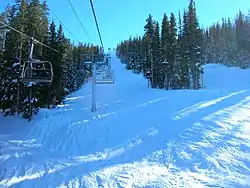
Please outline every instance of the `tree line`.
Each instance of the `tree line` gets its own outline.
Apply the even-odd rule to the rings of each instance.
[[[236,66],[242,68],[248,68],[250,61],[250,10],[248,15],[244,15],[240,10],[234,20],[227,18],[222,18],[222,21],[216,23],[204,30],[203,34],[204,36],[204,51],[207,62],[212,63],[218,63],[223,64],[227,66]]]
[[[38,0],[17,0],[14,4],[8,7],[0,16],[0,20],[12,27],[54,49],[60,52],[60,53],[35,43],[33,54],[34,59],[38,59],[51,62],[54,75],[52,85],[46,85],[38,83],[32,85],[33,95],[31,100],[33,113],[37,113],[40,108],[51,108],[57,104],[61,103],[67,94],[80,88],[88,77],[91,76],[91,67],[85,66],[82,62],[92,60],[93,54],[95,58],[102,58],[103,54],[102,49],[98,46],[90,44],[82,44],[84,43],[75,44],[66,37],[65,37],[62,25],[57,28],[53,20],[49,21],[49,9],[45,1],[41,2]],[[6,115],[22,114],[25,119],[29,117],[28,109],[29,103],[28,99],[29,93],[29,85],[24,83],[20,80],[23,65],[28,59],[30,48],[30,41],[24,36],[0,24],[0,109]]]
[[[149,79],[152,88],[179,89],[198,89],[202,87],[202,80],[203,70],[202,65],[209,63],[218,63],[230,66],[236,66],[244,68],[248,67],[250,62],[249,48],[250,44],[250,15],[246,16],[240,11],[233,23],[230,19],[223,18],[221,23],[217,23],[207,28],[203,29],[199,26],[199,21],[196,14],[196,8],[194,0],[191,0],[187,9],[184,9],[183,14],[179,13],[178,18],[172,13],[168,16],[164,14],[161,25],[150,15],[146,20],[146,24],[144,27],[144,35],[137,37],[131,37],[127,40],[122,41],[117,47],[116,52],[121,61],[126,64],[126,68],[136,73],[143,73],[144,76]]]

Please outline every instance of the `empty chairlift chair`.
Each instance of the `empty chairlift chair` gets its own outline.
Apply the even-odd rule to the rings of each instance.
[[[43,61],[35,59],[30,59],[32,60],[27,61],[24,63],[21,78],[22,82],[26,83],[30,83],[30,82],[46,84],[51,85],[53,80],[53,69],[52,64],[48,61]]]
[[[115,78],[114,71],[110,70],[111,69],[108,69],[104,70],[101,78],[97,78],[96,80],[96,84],[114,84],[115,80]]]

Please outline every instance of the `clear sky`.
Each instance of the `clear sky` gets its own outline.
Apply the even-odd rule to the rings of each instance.
[[[177,16],[179,10],[182,10],[188,6],[189,0],[93,0],[102,37],[105,48],[112,47],[116,47],[116,44],[122,40],[128,39],[130,35],[134,36],[143,34],[143,28],[145,24],[145,20],[150,12],[152,14],[154,19],[161,22],[165,11],[168,15],[173,11]],[[250,0],[196,0],[197,12],[201,26],[207,26],[215,22],[220,21],[222,17],[234,17],[239,9],[246,13],[247,13],[250,8]],[[49,7],[64,23],[79,40],[85,42],[90,42],[86,36],[71,8],[67,0],[47,0]],[[95,44],[100,44],[93,17],[90,5],[89,0],[71,0],[71,1],[77,12],[91,39]],[[0,10],[1,12],[8,2],[12,2],[15,0],[0,0]],[[73,39],[69,33],[65,29],[65,35]],[[51,14],[52,19],[59,23],[57,19]]]

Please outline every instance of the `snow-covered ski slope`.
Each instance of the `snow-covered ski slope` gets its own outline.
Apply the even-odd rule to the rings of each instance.
[[[164,187],[250,187],[250,71],[224,67],[219,65],[205,65],[204,83],[206,88],[198,91],[167,91],[147,88],[147,80],[126,70],[116,57],[112,55],[112,65],[116,74],[116,83],[112,85],[97,85],[97,102],[98,112],[91,113],[91,83],[87,84],[83,88],[67,97],[64,104],[53,110],[43,110],[29,123],[21,118],[7,117],[0,117],[0,144],[1,148],[0,187],[21,187],[25,188],[36,187],[42,188],[49,187],[88,187],[92,188],[103,187],[107,188],[120,187],[128,188],[133,187],[155,187],[159,188]]]

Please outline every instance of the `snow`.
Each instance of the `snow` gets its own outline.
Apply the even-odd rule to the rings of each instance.
[[[165,61],[163,62],[161,63],[163,64],[169,64],[169,62]]]
[[[30,86],[37,84],[34,82],[29,82],[27,86],[30,87],[32,87]]]
[[[14,62],[13,67],[15,67],[19,65],[21,64],[19,63],[15,63]]]
[[[43,109],[29,124],[25,119],[14,117],[0,117],[0,163],[0,187],[109,187],[239,187],[250,187],[250,92],[249,88],[250,76],[250,71],[231,68],[213,64],[204,66],[205,73],[204,78],[205,89],[196,91],[186,90],[169,91],[147,88],[147,81],[142,75],[138,75],[126,70],[124,65],[112,54],[112,67],[116,74],[116,82],[112,85],[97,85],[97,112],[91,112],[91,82],[86,84],[83,88],[67,96],[65,103],[52,110]]]
[[[69,93],[70,92],[69,89],[65,88],[64,87],[64,92],[68,92]]]

